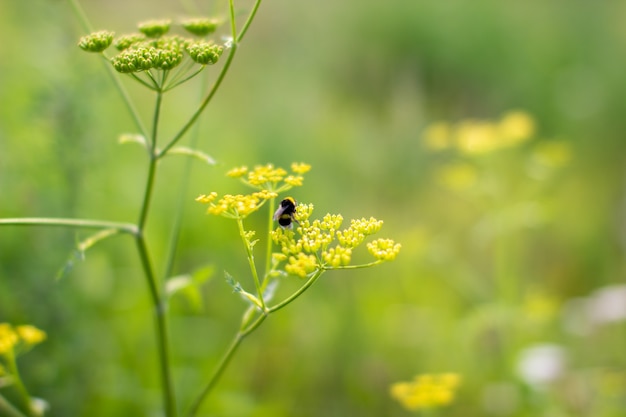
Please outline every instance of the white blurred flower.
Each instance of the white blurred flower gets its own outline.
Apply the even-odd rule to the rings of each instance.
[[[565,306],[563,312],[564,325],[566,330],[573,334],[584,336],[589,334],[596,327],[602,325],[626,320],[626,285],[613,285],[600,288],[587,297],[583,298],[576,298],[569,301]]]
[[[523,350],[520,354],[517,364],[517,372],[521,379],[531,386],[540,389],[547,384],[559,378],[564,372],[566,367],[565,362],[566,353],[563,347],[555,344],[538,344]]]
[[[587,305],[587,311],[590,321],[594,324],[601,324],[621,321],[626,319],[626,285],[612,285],[600,289],[594,292],[589,299]]]

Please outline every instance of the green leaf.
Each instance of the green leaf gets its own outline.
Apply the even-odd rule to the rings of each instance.
[[[204,306],[203,299],[199,288],[210,279],[213,275],[214,268],[211,266],[206,266],[195,271],[191,274],[188,274],[172,277],[166,281],[165,290],[168,297],[174,296],[175,294],[179,294],[187,300],[194,311],[198,312],[202,310]]]
[[[228,284],[232,287],[234,292],[239,293],[244,300],[250,303],[260,309],[262,309],[262,305],[260,301],[257,297],[246,291],[243,288],[229,273],[225,271],[225,278]]]
[[[73,268],[76,262],[85,260],[85,252],[98,243],[121,232],[120,229],[111,228],[113,229],[103,229],[76,244],[76,249],[72,252],[64,265],[58,272],[55,279],[60,280],[69,274]]]
[[[215,165],[216,161],[212,157],[205,153],[201,151],[186,147],[175,147],[167,151],[166,155],[184,155],[193,157],[198,159],[210,165]]]
[[[139,134],[123,133],[125,134],[120,135],[118,142],[121,144],[133,143],[137,143],[145,147],[147,147],[147,142],[145,137]]]

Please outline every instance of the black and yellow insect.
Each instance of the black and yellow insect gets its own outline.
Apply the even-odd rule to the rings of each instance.
[[[294,218],[297,202],[291,197],[287,197],[281,201],[280,205],[274,214],[273,220],[277,220],[280,226],[284,228],[292,228],[292,222],[296,221],[297,222]]]

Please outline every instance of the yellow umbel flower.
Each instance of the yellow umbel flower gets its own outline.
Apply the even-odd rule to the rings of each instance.
[[[214,202],[218,194],[213,192],[208,195],[202,195],[196,198],[196,201],[209,205],[207,212],[214,215],[219,215],[230,218],[245,218],[251,213],[259,209],[268,199],[275,198],[277,194],[265,190],[247,195],[232,195],[228,194]]]
[[[420,409],[444,406],[450,404],[454,399],[454,394],[460,383],[460,375],[453,373],[445,373],[443,374],[425,374],[416,376],[413,381],[394,383],[390,388],[390,392],[391,396],[402,404],[406,408],[413,411]]]
[[[47,336],[45,332],[31,325],[21,325],[16,327],[16,331],[22,341],[29,345],[34,345],[40,343],[45,340]]]
[[[401,249],[401,245],[397,243],[390,239],[378,239],[374,241],[367,244],[367,249],[377,260],[386,261],[394,260]]]
[[[19,340],[18,334],[14,330],[12,326],[8,323],[0,323],[0,354],[10,353]]]

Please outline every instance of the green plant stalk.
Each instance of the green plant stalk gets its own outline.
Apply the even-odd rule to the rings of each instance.
[[[167,311],[167,306],[165,301],[160,294],[152,268],[147,247],[143,235],[138,235],[136,241],[141,263],[149,288],[154,311],[159,363],[165,411],[167,417],[174,417],[177,415],[176,408],[176,403],[170,368],[169,357],[169,342],[166,317]]]
[[[212,99],[219,88],[225,76],[229,69],[233,59],[236,54],[238,47],[238,43],[242,40],[245,33],[248,29],[253,20],[260,5],[261,0],[256,1],[242,28],[241,32],[237,37],[236,33],[234,4],[233,0],[229,0],[231,30],[233,38],[233,43],[225,62],[213,86],[190,119],[156,156],[158,160],[165,155],[185,134],[194,123]]]
[[[169,342],[167,326],[167,307],[166,302],[162,295],[164,292],[159,289],[146,244],[144,232],[153,193],[157,162],[156,153],[158,130],[162,100],[162,93],[157,91],[152,127],[152,134],[150,139],[148,171],[140,213],[137,225],[138,231],[136,237],[136,241],[141,262],[148,285],[155,314],[155,324],[162,389],[166,417],[173,417],[177,415],[175,395],[172,380],[169,356]]]
[[[8,401],[5,397],[0,394],[0,414],[5,416],[8,417],[28,417],[16,408],[10,403]]]
[[[189,178],[191,174],[192,162],[192,158],[188,158],[185,162],[178,189],[179,191],[178,202],[175,210],[174,217],[166,259],[164,271],[165,278],[172,276],[176,254],[180,237],[185,204],[184,203],[185,196],[188,190]],[[195,149],[199,138],[199,123],[196,123],[193,130],[191,139],[189,144],[191,149]],[[204,91],[208,86],[208,76],[202,76],[202,86],[200,91]]]
[[[192,405],[187,413],[187,417],[192,417],[196,415],[201,405],[206,399],[216,384],[230,362],[241,343],[244,339],[254,331],[273,313],[285,307],[295,300],[307,290],[310,286],[314,284],[324,271],[320,269],[315,272],[303,286],[289,297],[267,310],[267,314],[260,314],[252,324],[246,326],[247,323],[242,323],[242,326],[233,339],[227,350],[221,359],[204,389],[192,404]]]
[[[5,356],[7,367],[12,378],[16,389],[19,395],[20,401],[28,416],[33,416],[34,414],[32,409],[30,396],[20,376],[16,361],[15,355],[13,351],[14,350],[10,350],[3,355]]]
[[[264,302],[263,292],[256,268],[253,251],[249,241],[245,235],[245,230],[243,225],[243,221],[241,217],[237,217],[237,221],[239,233],[246,250],[246,254],[248,262],[255,285],[257,292],[257,296],[261,304],[261,308],[265,314],[266,309],[265,300]]]
[[[319,269],[313,273],[313,275],[305,282],[306,283],[290,296],[285,299],[281,302],[273,306],[268,309],[268,314],[273,313],[285,307],[294,301],[316,282],[318,279],[325,271],[324,269]]]
[[[262,289],[265,289],[269,281],[268,279],[270,271],[271,266],[272,246],[273,243],[271,237],[271,233],[274,227],[273,214],[275,210],[275,198],[269,199],[269,208],[268,225],[267,232],[268,240],[266,248],[265,269],[263,281],[262,285]]]
[[[5,218],[0,220],[0,225],[25,226],[40,226],[63,227],[81,228],[90,229],[115,229],[122,233],[137,235],[138,229],[136,225],[128,223],[123,223],[104,221],[85,219],[59,218]]]

